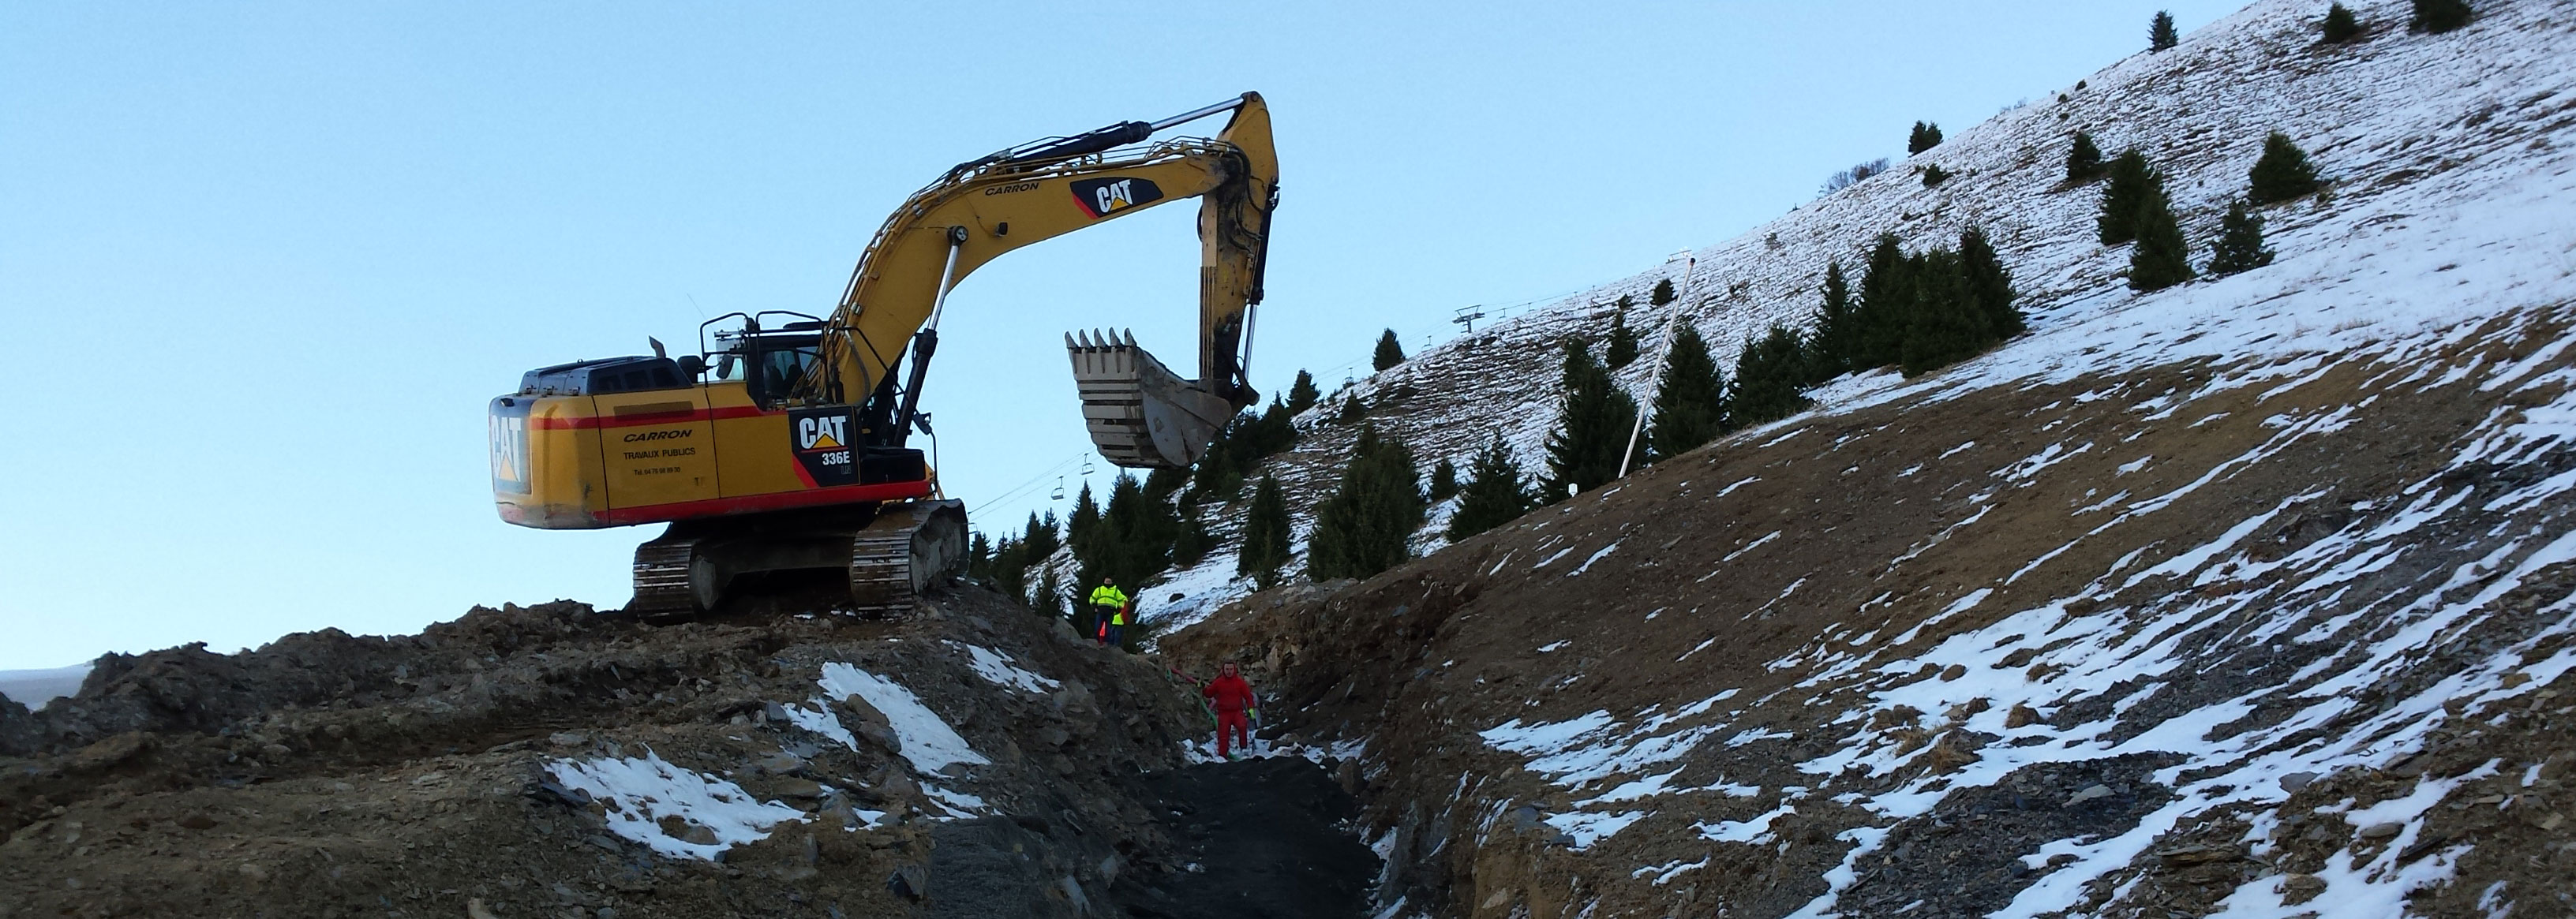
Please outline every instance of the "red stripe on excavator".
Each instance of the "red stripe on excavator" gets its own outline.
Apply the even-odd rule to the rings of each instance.
[[[783,492],[732,498],[723,498],[604,510],[597,517],[609,526],[668,521],[678,519],[871,501],[891,501],[925,497],[932,491],[928,479]]]
[[[752,406],[737,406],[711,409],[617,416],[556,417],[542,416],[528,418],[528,426],[533,429],[553,430],[650,426],[692,421],[733,419],[785,414],[784,410],[766,411]]]

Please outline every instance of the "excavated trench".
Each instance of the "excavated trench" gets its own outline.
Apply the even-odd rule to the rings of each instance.
[[[1301,758],[1279,757],[1194,765],[1125,782],[1122,791],[1157,814],[1148,835],[1167,839],[1167,847],[1146,857],[1164,869],[1117,872],[1103,903],[1061,887],[1049,891],[1042,860],[1028,856],[1066,829],[1037,815],[1019,815],[948,824],[937,831],[928,875],[936,890],[925,915],[942,919],[1012,915],[1051,915],[1055,905],[1074,901],[1076,913],[1168,919],[1241,919],[1366,916],[1369,885],[1379,868],[1378,859],[1350,832],[1360,807],[1321,767]],[[1128,856],[1143,855],[1133,840],[1115,840],[1116,847]]]

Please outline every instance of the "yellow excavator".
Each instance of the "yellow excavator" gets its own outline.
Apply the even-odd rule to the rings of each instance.
[[[778,311],[729,314],[700,326],[699,353],[672,358],[658,340],[652,354],[581,361],[529,370],[516,391],[489,402],[489,442],[495,502],[504,522],[548,530],[668,523],[664,532],[635,550],[632,614],[650,620],[684,619],[716,607],[738,577],[806,568],[846,571],[853,613],[880,618],[907,614],[922,589],[963,562],[967,533],[963,503],[942,497],[935,474],[907,437],[932,426],[919,404],[947,295],[967,274],[1005,252],[1174,200],[1202,197],[1198,226],[1202,246],[1198,378],[1182,379],[1136,345],[1132,333],[1074,333],[1065,339],[1087,428],[1104,457],[1127,468],[1181,468],[1197,461],[1226,421],[1255,398],[1245,376],[1277,190],[1277,165],[1268,109],[1255,93],[1154,122],[1127,121],[1073,136],[1034,141],[962,163],[908,198],[875,234],[828,316]],[[1231,116],[1216,137],[1151,138],[1163,129],[1218,115]]]

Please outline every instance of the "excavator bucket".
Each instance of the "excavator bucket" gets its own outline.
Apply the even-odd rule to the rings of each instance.
[[[1137,346],[1131,331],[1122,338],[1118,333],[1070,333],[1065,338],[1088,429],[1101,454],[1116,465],[1133,468],[1186,468],[1198,460],[1234,413],[1234,406],[1199,383],[1176,377],[1161,362]]]

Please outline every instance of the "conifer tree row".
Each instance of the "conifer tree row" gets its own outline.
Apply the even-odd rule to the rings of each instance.
[[[1942,142],[1943,136],[1937,124],[1924,121],[1917,121],[1909,134],[1908,147],[1909,155],[1919,154],[1936,146]]]
[[[1810,386],[1842,373],[1896,364],[1911,376],[1960,360],[2026,330],[2009,274],[1981,226],[1963,231],[1957,247],[1906,255],[1893,234],[1882,234],[1870,253],[1856,301],[1852,299],[1838,262],[1829,263],[1822,301],[1815,315],[1796,380]],[[1759,376],[1739,363],[1734,424],[1749,425],[1762,413],[1744,401],[1743,391],[1765,392]]]

